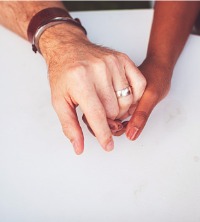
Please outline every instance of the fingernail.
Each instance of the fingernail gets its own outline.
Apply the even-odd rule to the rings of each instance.
[[[123,125],[121,124],[119,124],[118,127],[118,131],[122,130],[123,129]]]
[[[113,131],[117,130],[116,129],[115,125],[109,124],[110,129]]]
[[[114,148],[114,143],[112,139],[106,146],[106,150],[109,151],[113,150]]]
[[[122,126],[117,129],[113,130],[111,129],[112,134],[113,133],[116,133],[122,130],[123,128],[123,126]]]
[[[127,124],[128,126],[128,121],[125,121],[121,124],[123,124],[123,128],[126,128]]]
[[[81,154],[77,141],[72,141],[72,144],[76,154],[78,155]]]
[[[114,133],[119,131],[123,129],[123,125],[121,123],[117,125],[112,125],[110,124],[109,126],[112,132]]]
[[[137,127],[134,127],[130,129],[129,130],[127,133],[127,135],[128,139],[133,140],[134,140],[134,139],[136,135],[139,130]]]

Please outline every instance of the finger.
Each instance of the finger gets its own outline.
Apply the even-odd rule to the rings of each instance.
[[[88,90],[83,91],[82,95],[78,94],[77,93],[78,97],[74,100],[78,101],[81,108],[86,117],[87,121],[93,132],[97,138],[102,147],[107,151],[111,151],[114,147],[114,143],[113,141],[111,132],[108,125],[105,110],[102,104],[97,95],[95,90],[92,86],[88,86],[87,88]],[[80,99],[79,95],[80,96],[82,97]]]
[[[151,91],[148,90],[147,89],[139,102],[139,103],[132,117],[127,126],[126,131],[126,135],[130,140],[134,140],[138,138],[138,137],[142,131],[153,109],[157,103],[157,97],[152,94]]]
[[[113,133],[114,136],[121,136],[126,130],[126,126],[127,128],[128,121],[125,121],[121,123],[123,126],[123,128],[122,129],[118,131]]]
[[[114,132],[113,131],[113,136],[122,136],[120,135],[124,134],[125,130],[125,128],[121,129],[120,131]]]
[[[125,72],[127,78],[130,85],[132,89],[133,97],[133,104],[136,104],[140,99],[143,94],[144,91],[146,86],[146,80],[140,71],[131,60],[127,55],[123,56]]]
[[[136,110],[137,104],[136,102],[136,104],[132,104],[129,109],[127,113],[120,117],[121,122],[122,121],[133,115],[134,111]]]
[[[95,136],[95,135],[90,126],[89,127],[89,123],[88,123],[86,118],[84,114],[82,117],[83,122],[86,124],[86,125],[88,129],[93,136]]]
[[[108,123],[108,124],[113,135],[115,135],[115,133],[121,130],[122,130],[123,126],[124,125],[120,122],[122,121],[116,120],[107,119]],[[90,126],[89,125],[89,124],[84,114],[82,117],[83,122],[87,125],[88,130],[95,136],[95,135]]]
[[[136,104],[132,104],[129,109],[128,112],[129,116],[132,116],[135,111],[138,104],[137,102]]]
[[[96,91],[101,102],[102,103],[106,113],[107,118],[115,120],[119,113],[119,107],[118,102],[116,97],[115,92],[113,88],[111,76],[109,75],[99,75],[99,73],[106,72],[105,70],[102,70],[102,72],[99,71],[97,76],[96,77],[98,84],[95,85]]]
[[[54,102],[53,103],[54,108],[57,114],[59,119],[62,126],[63,131],[65,135],[71,142],[73,146],[75,151],[78,155],[82,153],[84,149],[84,139],[82,131],[80,126],[78,120],[76,113],[75,108],[68,104],[64,98],[62,98],[58,100],[58,99]]]
[[[112,133],[118,132],[118,131],[122,130],[123,126],[124,125],[120,122],[122,121],[116,120],[107,119],[108,123]]]
[[[125,114],[128,110],[133,101],[133,95],[131,94],[124,97],[117,97],[116,92],[120,90],[120,91],[126,88],[130,85],[126,77],[125,72],[123,65],[123,64],[119,59],[114,57],[116,59],[111,60],[109,63],[109,70],[112,75],[112,80],[113,86],[115,93],[119,106],[119,112],[117,116],[115,117],[118,119]]]

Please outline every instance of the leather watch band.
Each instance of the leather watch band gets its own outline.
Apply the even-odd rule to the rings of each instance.
[[[76,26],[80,28],[86,35],[87,33],[85,29],[81,24],[80,20],[78,18],[74,19],[73,19],[65,9],[59,8],[47,8],[45,9],[44,9],[35,14],[31,20],[28,26],[27,33],[28,39],[32,44],[32,48],[34,52],[40,51],[39,50],[38,42],[41,35],[46,29],[54,25],[66,22]]]

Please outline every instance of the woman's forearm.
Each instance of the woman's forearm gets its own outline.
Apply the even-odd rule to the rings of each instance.
[[[173,68],[183,48],[192,29],[194,23],[197,17],[199,12],[200,4],[197,0],[197,2],[183,1],[179,2],[177,1],[167,2],[160,1],[162,2],[156,2],[155,7],[154,17],[152,27],[147,55],[146,56],[154,59],[162,64],[169,66]]]

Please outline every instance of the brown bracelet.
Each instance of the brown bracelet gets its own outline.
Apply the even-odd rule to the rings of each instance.
[[[61,8],[47,8],[45,9],[40,11],[36,14],[34,15],[29,24],[27,31],[28,40],[32,43],[32,50],[36,53],[38,50],[40,53],[39,44],[39,39],[43,32],[48,28],[61,23],[69,23],[78,27],[87,35],[87,33],[85,29],[81,24],[80,20],[78,18],[74,19],[71,17],[67,11]]]

